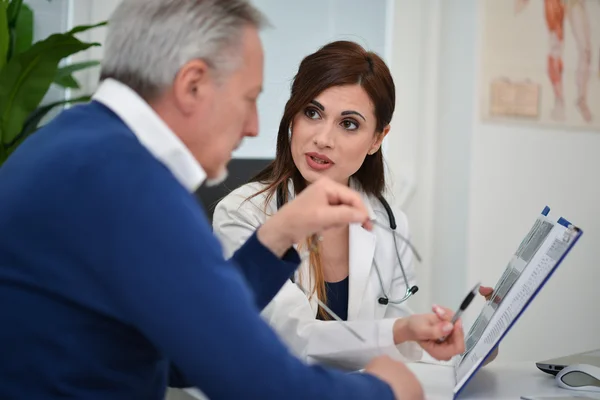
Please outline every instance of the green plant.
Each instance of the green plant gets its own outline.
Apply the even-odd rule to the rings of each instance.
[[[60,66],[62,60],[74,54],[100,44],[83,42],[76,38],[76,34],[96,27],[106,25],[106,21],[92,25],[78,26],[65,33],[57,33],[34,43],[33,38],[34,16],[32,10],[21,0],[0,0],[0,166],[25,138],[37,130],[44,116],[54,108],[70,103],[89,101],[89,95],[48,104],[41,104],[52,83],[66,88],[79,89],[79,84],[73,76],[74,72],[98,65],[98,61],[90,61]]]

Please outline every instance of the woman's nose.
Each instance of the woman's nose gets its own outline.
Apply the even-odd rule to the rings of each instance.
[[[322,127],[315,135],[313,139],[314,144],[321,148],[334,148],[334,127],[328,124]]]

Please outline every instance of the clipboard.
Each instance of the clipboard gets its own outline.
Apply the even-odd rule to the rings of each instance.
[[[550,208],[546,206],[515,252],[494,289],[493,297],[486,303],[466,336],[466,352],[454,359],[454,371],[455,385],[453,391],[453,399],[457,398],[486,360],[514,325],[573,248],[583,234],[582,230],[561,216],[557,221],[552,221],[548,216]]]

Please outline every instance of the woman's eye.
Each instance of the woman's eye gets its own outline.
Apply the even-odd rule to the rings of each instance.
[[[349,120],[343,120],[341,124],[344,129],[349,130],[354,130],[358,129],[358,125],[355,121]]]
[[[316,110],[312,108],[308,108],[305,110],[305,114],[308,118],[313,119],[318,119],[320,116],[317,110]]]

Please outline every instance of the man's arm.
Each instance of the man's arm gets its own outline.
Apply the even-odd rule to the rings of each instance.
[[[252,235],[240,249],[234,253],[232,260],[236,261],[245,277],[247,282],[251,288],[255,303],[258,308],[262,309],[270,302],[297,267],[300,261],[296,251],[291,248],[281,260],[277,257],[258,240],[256,235]],[[179,368],[171,363],[169,371],[168,386],[176,388],[184,388],[192,386]]]
[[[232,259],[240,268],[248,284],[253,291],[255,304],[261,310],[268,304],[279,291],[287,279],[290,278],[300,263],[300,259],[296,251],[291,246],[281,259],[278,257],[259,240],[257,231],[249,237],[249,238],[242,247],[235,252]]]
[[[103,203],[104,210],[96,210],[95,229],[106,234],[102,252],[87,260],[92,265],[94,278],[112,300],[119,319],[127,321],[141,332],[170,360],[179,368],[191,384],[198,387],[211,398],[283,398],[292,399],[393,398],[391,387],[370,374],[346,374],[316,366],[306,366],[290,354],[275,334],[260,317],[246,282],[232,262],[223,259],[219,243],[212,234],[204,216],[193,198],[177,185],[168,183],[173,179],[166,171],[163,175],[156,171],[150,176],[130,176],[127,180],[115,179],[126,166],[113,161],[88,177],[90,196],[114,199]]]

